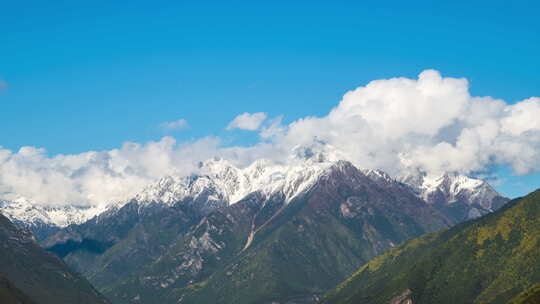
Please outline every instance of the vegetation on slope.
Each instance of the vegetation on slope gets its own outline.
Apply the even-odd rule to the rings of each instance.
[[[393,300],[401,300],[400,295],[404,295],[415,304],[430,303],[505,303],[533,284],[540,281],[540,190],[523,198],[509,203],[499,211],[476,220],[464,223],[446,231],[432,234],[412,240],[399,247],[390,250],[362,267],[352,276],[325,297],[324,303],[388,303]]]
[[[528,289],[522,292],[512,299],[508,304],[536,304],[540,303],[540,282],[539,282]]]

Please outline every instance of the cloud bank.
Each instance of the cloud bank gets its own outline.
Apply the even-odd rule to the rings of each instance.
[[[0,196],[6,199],[14,199],[21,195],[38,203],[54,205],[70,204],[79,205],[99,205],[126,199],[138,192],[151,181],[170,174],[188,174],[196,170],[196,163],[202,159],[213,157],[220,140],[210,137],[194,142],[179,144],[171,137],[164,137],[160,141],[147,143],[143,145],[130,142],[123,144],[122,148],[98,152],[92,151],[74,155],[60,155],[53,157],[47,157],[46,151],[32,147],[22,147],[19,151],[15,152],[0,148]]]
[[[489,173],[490,168],[499,165],[508,165],[518,174],[540,171],[540,98],[532,97],[512,104],[496,98],[470,96],[468,80],[461,78],[442,77],[437,70],[425,70],[416,79],[400,78],[376,80],[345,94],[339,104],[323,117],[304,117],[284,126],[281,117],[268,119],[265,113],[244,113],[236,117],[226,128],[259,131],[260,143],[246,147],[223,147],[218,137],[208,137],[193,142],[177,143],[172,137],[165,137],[159,141],[144,144],[126,143],[120,148],[106,151],[48,157],[43,149],[24,147],[15,152],[0,148],[0,197],[11,198],[20,195],[44,204],[100,204],[129,198],[153,180],[169,174],[189,174],[197,171],[197,162],[216,156],[225,157],[240,166],[245,166],[260,157],[283,163],[289,161],[288,155],[295,146],[312,144],[314,137],[325,142],[339,151],[341,157],[363,168],[378,168],[397,176],[419,170],[434,173],[449,171],[467,174]]]

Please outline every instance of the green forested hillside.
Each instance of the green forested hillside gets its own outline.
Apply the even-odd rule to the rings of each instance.
[[[536,304],[540,303],[540,282],[522,292],[511,300],[508,304]]]
[[[390,250],[362,267],[352,276],[325,297],[324,302],[333,304],[346,303],[404,303],[410,299],[414,304],[431,303],[506,303],[540,280],[540,189],[526,197],[514,201],[493,214],[457,226],[445,231],[414,239],[396,248]],[[524,299],[528,296],[534,297],[533,291],[515,299],[512,303],[527,303]]]

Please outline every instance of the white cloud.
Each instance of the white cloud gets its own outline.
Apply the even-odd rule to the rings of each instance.
[[[282,124],[283,116],[279,116],[275,118],[270,120],[269,119],[267,126],[262,127],[261,130],[260,134],[259,134],[262,139],[276,138],[281,136],[285,133],[285,128]]]
[[[342,157],[364,168],[379,168],[395,175],[418,169],[430,172],[454,171],[463,173],[480,172],[490,175],[489,169],[498,164],[508,165],[518,174],[540,171],[540,98],[534,97],[512,104],[490,97],[474,97],[469,94],[468,80],[442,77],[438,71],[428,70],[421,73],[417,79],[399,78],[377,80],[346,93],[340,103],[324,117],[305,117],[283,126],[281,117],[268,120],[265,113],[241,114],[227,127],[259,131],[261,142],[250,147],[221,147],[219,138],[207,137],[194,142],[178,143],[171,137],[165,137],[158,141],[144,144],[126,143],[120,148],[114,150],[48,157],[43,149],[25,146],[16,152],[0,148],[0,197],[10,199],[19,194],[40,203],[100,204],[128,198],[152,181],[168,174],[189,174],[197,171],[197,162],[216,156],[222,156],[243,167],[260,157],[287,163],[290,151],[294,146],[312,143],[315,137],[338,149]]]
[[[60,155],[53,157],[48,157],[45,150],[32,147],[24,147],[15,152],[0,148],[0,191],[2,198],[13,199],[20,195],[43,204],[63,204],[68,203],[81,205],[90,204],[103,204],[125,199],[135,194],[152,181],[169,174],[188,174],[197,170],[197,162],[215,156],[219,142],[217,138],[208,137],[195,142],[179,144],[171,137],[164,137],[160,141],[147,143],[143,145],[135,143],[126,143],[119,149],[98,152],[93,151],[72,155]]]
[[[179,130],[183,130],[189,127],[188,121],[184,119],[180,119],[178,120],[169,122],[165,122],[160,124],[160,127],[166,130],[175,131]]]
[[[540,99],[535,97],[512,104],[489,97],[470,97],[467,79],[443,78],[438,71],[426,70],[419,75],[418,79],[396,78],[372,81],[367,85],[346,93],[340,103],[326,117],[309,117],[297,120],[289,125],[283,135],[274,140],[275,144],[290,146],[310,142],[315,136],[342,150],[348,159],[360,166],[384,169],[394,174],[400,174],[411,169],[420,169],[433,172],[454,171],[465,173],[486,170],[493,164],[508,164],[517,173],[522,174],[540,169]]]
[[[239,129],[253,131],[258,130],[267,117],[266,113],[260,112],[251,114],[246,112],[235,117],[233,121],[230,122],[226,129],[229,130],[235,129]]]

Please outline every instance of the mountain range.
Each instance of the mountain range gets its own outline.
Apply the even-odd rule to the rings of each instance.
[[[27,228],[32,231],[37,240],[42,240],[58,231],[62,228],[66,227],[71,224],[80,224],[104,211],[104,208],[94,207],[79,207],[71,205],[57,206],[45,206],[31,201],[23,197],[20,197],[14,200],[0,200],[0,212],[14,223],[22,227]]]
[[[201,171],[191,176],[168,176],[149,186],[133,198],[140,202],[157,202],[171,205],[189,196],[196,197],[198,191],[216,191],[216,196],[199,203],[209,211],[238,201],[253,192],[269,193],[278,191],[280,187],[290,187],[283,190],[289,196],[296,195],[290,191],[303,191],[301,188],[294,190],[291,181],[283,181],[283,176],[293,178],[294,170],[302,170],[303,166],[299,165],[305,160],[319,158],[319,160],[336,161],[341,159],[338,152],[330,146],[315,142],[310,145],[297,147],[291,152],[289,165],[277,165],[264,159],[258,160],[248,167],[241,169],[222,159],[216,158],[199,164]],[[509,200],[501,196],[486,182],[455,173],[429,174],[419,171],[401,176],[392,177],[380,170],[361,170],[375,182],[397,181],[405,185],[420,198],[443,212],[455,222],[459,222],[481,216],[500,208]],[[16,224],[30,229],[39,241],[72,224],[81,224],[98,215],[112,209],[117,209],[132,199],[117,202],[105,202],[99,205],[81,206],[71,204],[53,205],[44,205],[19,196],[16,200],[0,200],[0,212]],[[317,172],[300,176],[297,171],[297,179],[317,178]],[[193,179],[197,184],[190,185]]]
[[[15,204],[4,202],[3,207],[14,221],[41,236],[41,244],[64,259],[74,270],[81,273],[101,292],[115,303],[146,303],[157,301],[166,303],[311,303],[373,258],[413,237],[450,227],[460,222],[491,212],[508,201],[496,193],[487,183],[455,174],[444,174],[436,178],[423,174],[394,179],[380,170],[362,170],[332,154],[308,147],[298,147],[292,152],[288,165],[280,165],[264,160],[257,161],[245,168],[238,168],[224,159],[216,158],[201,163],[197,173],[189,176],[167,176],[152,184],[131,199],[111,204],[106,208],[67,209],[62,219],[48,215],[48,225],[34,225],[41,218],[24,212],[26,219],[20,217]]]
[[[0,211],[24,231],[31,230],[41,245],[64,260],[75,271],[80,273],[113,303],[285,303],[314,303],[329,290],[374,258],[410,239],[486,215],[502,207],[509,200],[499,195],[487,182],[454,173],[431,175],[421,172],[393,178],[381,170],[361,169],[342,159],[330,148],[316,143],[310,146],[299,146],[292,150],[286,165],[261,159],[242,169],[221,158],[214,158],[200,163],[197,173],[186,176],[167,176],[149,185],[131,199],[90,207],[40,205],[21,197],[12,201],[0,201]]]

